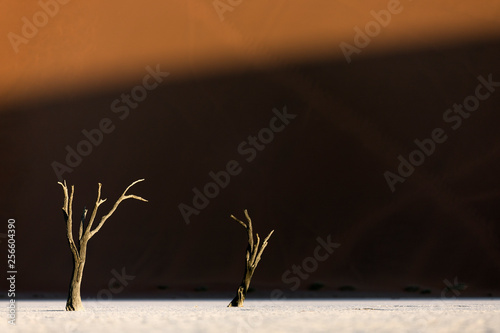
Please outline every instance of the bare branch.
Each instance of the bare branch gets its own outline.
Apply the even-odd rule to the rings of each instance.
[[[248,213],[247,209],[245,209],[244,212],[246,219],[247,217],[248,225],[247,231],[248,235],[248,240],[250,248],[250,251],[253,252],[254,250],[254,245],[253,232],[253,228],[252,221]]]
[[[137,183],[144,181],[146,179],[140,179],[135,181],[127,187],[123,193],[122,196],[125,195],[128,190],[129,189],[134,185]],[[147,200],[145,199],[140,198],[143,199],[141,200],[147,202]]]
[[[258,252],[257,256],[255,260],[255,268],[260,261],[261,260],[261,256],[265,248],[267,247],[269,238],[270,238],[274,231],[273,229],[265,239],[259,251]]]
[[[136,183],[144,181],[144,179],[141,179],[134,182],[126,188],[122,195],[120,196],[111,209],[108,213],[101,218],[101,220],[96,228],[89,233],[89,239],[95,235],[102,227],[107,220],[115,211],[121,202],[128,199],[134,199],[146,202],[148,202],[149,201],[139,196],[133,195],[126,195],[126,192]],[[97,211],[98,206],[107,199],[103,199],[105,200],[101,200],[96,203],[95,211]],[[99,197],[100,195],[100,190],[101,186],[99,186]],[[90,224],[87,229],[90,230]]]
[[[62,187],[64,194],[64,201],[62,209],[66,220],[66,225],[67,237],[70,249],[75,259],[79,259],[79,252],[74,241],[72,231],[72,208],[74,193],[74,186],[71,187],[71,191],[68,199],[68,190],[65,180],[64,183],[58,182]]]
[[[89,235],[90,235],[91,228],[94,222],[95,218],[97,214],[98,207],[104,202],[106,201],[106,199],[102,200],[101,199],[101,192],[102,184],[98,182],[98,189],[96,203],[94,207],[88,224],[85,230],[85,234],[84,237],[88,239],[90,239]]]
[[[248,213],[247,209],[244,210],[245,217],[246,217],[248,222],[249,222],[250,225],[251,223],[251,219]]]
[[[66,181],[64,181],[64,184],[60,182],[57,183],[63,188],[63,190],[64,198],[62,210],[63,212],[64,220],[67,224],[68,218],[68,197],[69,199],[66,183]]]
[[[229,216],[238,222],[246,229],[247,229],[247,225],[245,223],[238,219],[233,215]]]
[[[254,268],[256,266],[255,263],[256,258],[257,254],[258,251],[257,251],[259,247],[260,239],[258,234],[256,234],[257,241],[255,247],[255,251],[252,251],[252,254],[249,263],[250,267]]]
[[[59,186],[60,184],[63,189],[64,195],[64,200],[62,209],[67,213],[68,207],[68,197],[69,199],[67,188],[66,182],[64,179],[64,184],[60,182],[58,182]]]

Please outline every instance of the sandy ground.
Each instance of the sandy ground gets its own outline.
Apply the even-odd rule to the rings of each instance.
[[[85,302],[86,311],[78,312],[63,312],[65,301],[18,301],[16,326],[8,325],[6,302],[2,302],[1,312],[3,319],[0,323],[0,332],[59,332],[63,333],[78,332],[249,332],[440,332],[500,332],[500,299],[490,300],[324,300],[278,301],[257,301],[247,300],[244,308],[226,308],[228,301],[224,300],[156,301],[111,301]]]

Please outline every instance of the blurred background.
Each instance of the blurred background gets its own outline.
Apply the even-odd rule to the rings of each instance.
[[[89,244],[82,288],[83,297],[232,297],[242,277],[247,238],[244,229],[228,216],[244,218],[243,209],[248,209],[256,231],[262,236],[275,229],[251,283],[255,297],[273,297],[271,291],[278,288],[288,297],[498,297],[500,293],[500,178],[497,173],[500,166],[500,1],[416,1],[340,0],[302,1],[225,0],[113,1],[36,1],[5,1],[0,4],[0,179],[2,184],[0,250],[6,256],[7,219],[16,218],[17,289],[21,297],[66,297],[72,266],[61,209],[64,194],[57,182],[63,179],[75,186],[74,217],[77,221],[84,207],[93,208],[99,181],[107,202],[100,207],[98,218],[107,212],[126,187],[136,179],[146,178],[129,191],[150,201],[125,200]],[[430,139],[435,128],[441,128],[446,141],[435,144],[435,150],[419,161],[411,174],[389,184],[385,176],[398,177],[398,165],[419,147],[413,141]],[[196,189],[203,192],[206,184],[233,159],[242,170],[197,210],[193,201]],[[283,129],[269,137],[270,120],[284,110],[291,115]],[[318,259],[319,238],[339,244],[333,252]],[[252,135],[259,140],[251,154],[249,150]],[[468,102],[463,111],[446,111]],[[115,278],[125,271],[127,279]]]

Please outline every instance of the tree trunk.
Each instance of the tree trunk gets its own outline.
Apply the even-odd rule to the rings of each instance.
[[[83,271],[85,263],[85,260],[73,260],[73,271],[70,283],[68,297],[66,305],[66,311],[77,311],[84,310],[81,299],[81,294],[80,292],[81,288],[81,284],[83,276]]]
[[[237,291],[236,295],[233,299],[228,306],[229,307],[242,307],[247,293],[248,291],[251,279],[251,273],[250,275],[247,268],[244,277]]]

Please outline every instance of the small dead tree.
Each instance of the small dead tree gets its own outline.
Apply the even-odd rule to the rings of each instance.
[[[269,239],[275,230],[271,231],[259,248],[260,242],[259,234],[256,234],[257,243],[254,243],[253,228],[251,219],[246,209],[245,208],[244,213],[248,223],[243,222],[231,214],[231,218],[238,222],[246,229],[248,237],[248,244],[246,252],[246,258],[244,274],[242,281],[233,300],[229,303],[228,307],[242,307],[249,287],[251,279],[260,260],[261,260],[261,256],[268,243]]]
[[[67,237],[73,260],[73,269],[66,306],[66,311],[78,311],[84,309],[81,300],[80,290],[86,258],[87,246],[88,241],[97,233],[108,219],[115,211],[121,202],[127,199],[134,199],[147,202],[144,198],[134,195],[128,195],[127,192],[133,185],[145,179],[140,179],[129,185],[110,210],[106,215],[102,216],[97,226],[92,231],[92,227],[95,220],[99,206],[108,199],[101,199],[101,182],[98,185],[97,199],[89,220],[86,226],[84,226],[88,210],[84,208],[80,221],[78,240],[79,245],[78,248],[73,238],[73,231],[72,208],[74,192],[74,186],[71,186],[71,190],[68,195],[68,188],[65,180],[64,183],[58,182],[62,187],[64,194],[64,201],[62,209],[66,225]]]

